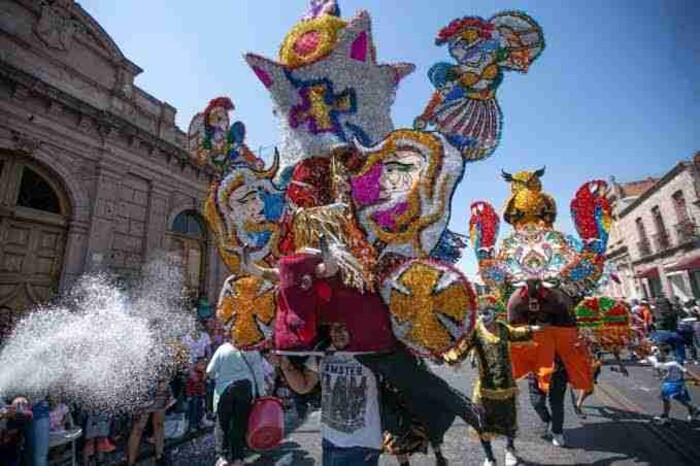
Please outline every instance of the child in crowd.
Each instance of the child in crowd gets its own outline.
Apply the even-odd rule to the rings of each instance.
[[[202,356],[189,371],[185,386],[185,394],[187,399],[189,427],[191,431],[200,428],[210,427],[214,424],[203,417],[207,385],[205,370],[207,361]]]
[[[669,360],[670,347],[667,345],[652,348],[652,354],[648,359],[655,369],[662,371],[663,375],[663,381],[661,387],[661,397],[663,401],[663,412],[661,416],[654,417],[654,421],[666,425],[669,421],[669,416],[671,405],[671,400],[674,400],[686,407],[688,411],[688,421],[692,421],[700,416],[700,410],[691,403],[691,399],[685,383],[686,377],[700,383],[700,378],[687,371],[685,367],[676,360]]]

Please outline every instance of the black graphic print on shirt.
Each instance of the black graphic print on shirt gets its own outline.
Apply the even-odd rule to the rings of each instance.
[[[367,376],[363,374],[363,367],[355,361],[343,363],[328,362],[322,365],[322,422],[329,427],[342,433],[352,433],[366,426],[366,416],[368,393],[368,385]]]

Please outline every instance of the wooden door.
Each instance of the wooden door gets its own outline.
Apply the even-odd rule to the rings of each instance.
[[[32,307],[50,299],[58,289],[65,248],[69,205],[59,181],[46,170],[20,155],[13,153],[0,152],[0,310],[0,320],[11,314],[17,317]]]

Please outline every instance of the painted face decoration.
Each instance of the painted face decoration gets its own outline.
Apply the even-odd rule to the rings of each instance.
[[[451,197],[456,185],[463,172],[463,162],[459,153],[443,142],[439,135],[408,130],[398,130],[389,134],[385,140],[373,147],[364,147],[358,144],[358,149],[366,162],[351,180],[351,191],[361,225],[367,232],[369,241],[373,243],[379,241],[387,245],[383,253],[394,252],[409,256],[414,255],[427,256],[436,245],[447,224]]]
[[[230,172],[211,193],[205,207],[205,216],[217,235],[220,250],[230,268],[237,270],[240,264],[240,254],[243,246],[247,244],[251,251],[251,260],[258,261],[265,259],[270,255],[277,256],[277,245],[278,223],[284,207],[284,193],[275,186],[272,180],[278,168],[277,158],[269,170],[258,171],[245,166],[233,167]]]

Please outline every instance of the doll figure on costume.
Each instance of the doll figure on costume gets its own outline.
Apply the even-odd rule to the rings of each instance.
[[[474,331],[454,349],[444,355],[443,359],[451,365],[465,359],[473,350],[479,369],[479,378],[474,386],[473,399],[483,410],[484,427],[480,437],[486,456],[484,466],[496,465],[491,443],[491,437],[496,434],[506,436],[507,442],[504,465],[513,466],[518,463],[514,441],[517,430],[517,398],[518,390],[513,374],[510,358],[510,342],[531,340],[533,331],[539,330],[538,326],[513,327],[498,319],[498,310],[493,306],[486,305],[479,308],[479,316]]]
[[[421,130],[431,123],[461,152],[466,160],[476,160],[486,158],[494,152],[500,139],[502,114],[496,98],[496,92],[503,79],[503,70],[514,70],[525,73],[544,48],[544,42],[542,30],[533,19],[523,13],[515,12],[501,12],[487,20],[477,17],[466,17],[454,20],[439,32],[435,41],[436,45],[447,44],[451,57],[457,61],[457,65],[441,62],[432,66],[427,74],[436,90],[423,112],[414,122],[414,128]]]

